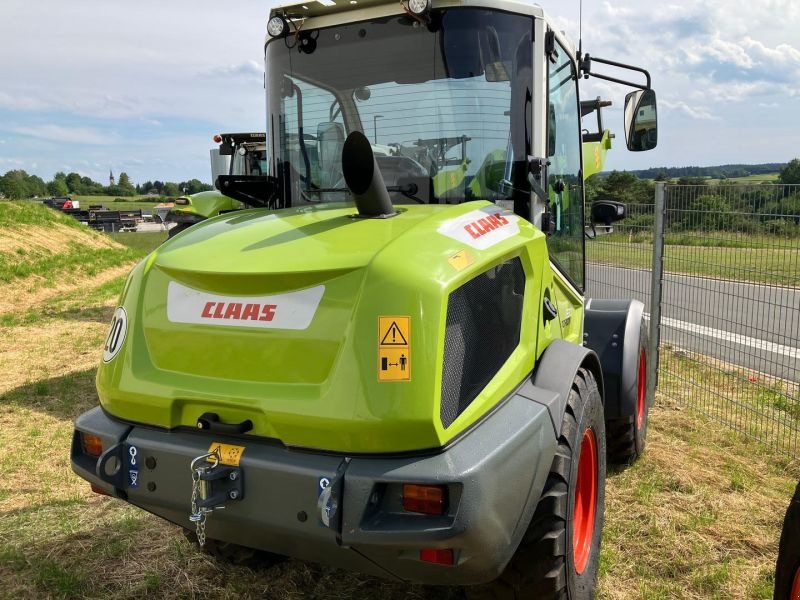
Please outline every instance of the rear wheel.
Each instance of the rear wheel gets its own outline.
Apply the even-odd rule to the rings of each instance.
[[[469,598],[507,598],[511,599],[550,598],[590,599],[594,597],[603,521],[606,465],[605,431],[602,402],[595,378],[589,370],[580,369],[574,380],[561,426],[557,449],[546,483],[530,525],[511,561],[499,578],[489,584],[466,589]]]
[[[204,546],[199,545],[196,534],[194,530],[183,529],[183,533],[186,538],[195,548],[221,562],[252,568],[267,568],[285,561],[289,558],[282,555],[230,543],[206,538]]]
[[[648,332],[643,322],[640,331],[636,370],[636,399],[634,407],[634,414],[627,418],[615,419],[609,419],[606,424],[607,434],[608,456],[609,461],[615,463],[633,463],[641,456],[645,448],[649,409],[652,399],[648,395],[648,384],[647,380],[648,372]]]
[[[799,483],[785,518],[780,543],[775,580],[775,591],[774,596],[775,600],[800,600],[800,545],[797,540],[800,539],[800,485]]]

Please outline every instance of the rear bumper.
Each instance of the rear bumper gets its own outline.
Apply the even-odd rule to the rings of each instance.
[[[194,526],[188,521],[192,484],[190,460],[207,452],[213,441],[246,447],[240,461],[243,495],[207,517],[207,537],[384,577],[434,584],[476,584],[494,579],[509,561],[527,527],[547,477],[556,445],[551,419],[544,405],[516,394],[452,447],[432,455],[389,458],[330,455],[287,448],[256,439],[234,438],[198,432],[160,430],[123,424],[111,419],[98,407],[78,417],[72,449],[72,469],[80,476],[109,493],[186,528]],[[401,503],[402,483],[434,483],[448,486],[448,511],[444,516],[431,516],[404,512]],[[343,477],[341,522],[333,529],[322,524],[318,501],[321,478],[333,479],[338,472]],[[131,467],[124,463],[115,473],[112,461],[104,461],[104,471],[98,467],[99,460],[83,453],[78,432],[92,433],[103,438],[104,454],[116,452],[128,462],[131,447],[136,448],[136,486],[131,486]],[[421,548],[453,549],[455,566],[444,566],[419,561]]]

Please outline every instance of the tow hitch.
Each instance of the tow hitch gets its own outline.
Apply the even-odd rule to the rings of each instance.
[[[225,508],[224,503],[228,501],[238,501],[243,499],[243,485],[242,470],[237,467],[222,465],[218,452],[210,452],[194,458],[191,463],[192,481],[191,510],[189,520],[195,523],[198,542],[202,547],[205,543],[205,525],[207,517],[214,511]]]

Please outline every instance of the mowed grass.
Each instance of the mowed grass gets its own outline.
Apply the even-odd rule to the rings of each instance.
[[[664,250],[664,272],[676,273],[786,286],[800,286],[800,239],[794,239],[758,236],[736,236],[710,235],[705,237],[697,236],[668,236]],[[610,236],[602,236],[586,242],[587,259],[590,263],[611,265],[639,269],[650,269],[652,265],[653,244],[651,239],[635,236],[628,238],[623,234],[614,234]]]
[[[165,232],[151,232],[137,233],[133,232],[111,233],[108,234],[110,238],[117,242],[135,250],[143,255],[149,254],[153,250],[166,241],[169,233]]]
[[[43,313],[34,320],[23,317],[0,325],[0,339],[15,341],[0,345],[0,568],[1,596],[11,598],[188,598],[360,599],[373,600],[462,598],[460,589],[408,585],[370,578],[294,560],[258,571],[219,563],[200,553],[185,540],[178,528],[118,500],[91,494],[87,483],[71,473],[69,459],[73,418],[97,403],[93,382],[101,347],[123,277],[63,298],[49,311],[38,311],[34,302],[24,314]],[[602,599],[719,598],[770,598],[782,516],[800,473],[800,464],[768,453],[764,447],[695,415],[671,399],[661,397],[651,414],[648,448],[642,460],[630,467],[609,472],[598,597]]]

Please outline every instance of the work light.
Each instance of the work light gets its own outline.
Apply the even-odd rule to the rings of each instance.
[[[280,37],[284,35],[287,29],[287,24],[285,20],[282,16],[273,16],[269,21],[267,27],[268,34],[272,37]]]
[[[408,0],[408,9],[416,15],[421,16],[428,12],[431,6],[431,0]]]

